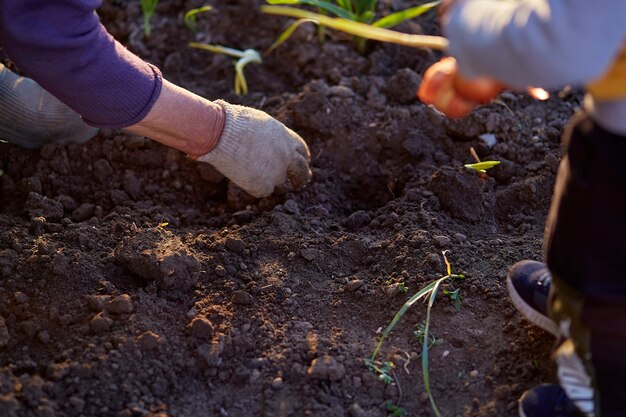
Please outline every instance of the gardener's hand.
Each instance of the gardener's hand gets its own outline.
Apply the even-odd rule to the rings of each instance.
[[[198,161],[209,163],[237,185],[252,195],[259,198],[271,195],[277,187],[280,188],[290,182],[292,189],[300,189],[310,180],[311,174],[309,166],[310,154],[307,146],[300,136],[266,113],[252,108],[235,105],[219,100],[215,102],[224,109],[225,119],[223,132],[216,147],[208,153],[197,158]]]
[[[456,118],[465,116],[478,106],[488,102],[496,97],[503,88],[500,84],[490,79],[484,78],[469,80],[464,79],[459,72],[456,60],[451,57],[445,57],[427,69],[417,93],[418,99],[427,104],[431,104],[449,117]]]

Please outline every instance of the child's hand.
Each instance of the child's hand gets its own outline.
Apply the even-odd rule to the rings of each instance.
[[[462,117],[468,114],[479,105],[488,102],[497,96],[502,89],[500,84],[490,79],[484,78],[472,80],[466,80],[461,77],[458,71],[458,67],[455,59],[447,56],[427,69],[417,93],[418,98],[424,103],[433,105],[439,110],[448,116],[454,118]]]

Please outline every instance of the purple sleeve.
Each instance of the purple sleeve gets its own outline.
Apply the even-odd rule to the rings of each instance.
[[[156,67],[143,61],[120,44],[109,34],[100,22],[95,10],[101,5],[101,0],[0,0],[0,42],[10,57],[24,73],[82,116],[86,122],[94,126],[108,128],[123,128],[137,123],[145,117],[160,94],[162,83],[161,73]]]

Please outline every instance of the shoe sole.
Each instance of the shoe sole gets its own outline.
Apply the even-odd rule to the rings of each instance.
[[[547,316],[544,315],[539,312],[526,303],[522,297],[518,294],[513,285],[511,279],[507,277],[507,285],[511,300],[515,307],[524,315],[526,319],[542,329],[557,337],[561,335],[560,331],[556,323]]]
[[[520,396],[520,401],[518,407],[518,411],[519,417],[527,417],[523,409],[523,407],[521,403],[521,401],[526,393],[526,391],[522,396],[521,398]]]

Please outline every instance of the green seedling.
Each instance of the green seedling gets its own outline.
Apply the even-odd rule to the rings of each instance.
[[[391,384],[394,380],[390,374],[395,366],[395,364],[391,361],[387,361],[383,363],[369,359],[363,359],[370,370],[378,375],[378,380],[386,384]]]
[[[266,13],[293,17],[299,19],[293,23],[281,34],[270,48],[270,51],[286,41],[300,24],[308,22],[348,33],[354,36],[355,45],[360,52],[365,52],[366,39],[398,43],[409,46],[418,47],[427,47],[437,49],[446,49],[448,40],[439,36],[411,35],[393,31],[388,29],[408,20],[419,16],[439,5],[441,1],[436,1],[417,6],[388,15],[375,21],[375,12],[377,0],[337,0],[336,4],[321,0],[266,0],[271,6],[262,6],[261,11]],[[285,4],[314,6],[335,16],[333,17],[292,7],[280,6]]]
[[[399,406],[394,404],[393,401],[389,400],[385,402],[385,407],[389,413],[387,417],[403,417],[407,415],[409,415],[408,414],[407,410],[402,407]]]
[[[248,92],[248,85],[243,72],[245,66],[250,63],[262,63],[261,55],[254,49],[239,50],[218,45],[207,44],[195,42],[190,42],[189,46],[200,49],[207,50],[214,53],[227,55],[237,59],[234,65],[235,67],[235,73],[234,90],[237,95],[246,95]]]
[[[457,311],[459,311],[461,307],[461,303],[462,299],[460,295],[459,296],[459,291],[460,289],[458,288],[452,291],[444,288],[442,291],[444,295],[448,296],[453,303],[454,306]]]
[[[467,168],[472,169],[478,172],[483,174],[487,172],[485,171],[492,168],[498,165],[502,162],[498,161],[481,161],[483,162],[479,162],[471,164],[465,164],[464,166]]]
[[[469,151],[472,156],[476,161],[476,163],[470,164],[465,164],[464,166],[469,169],[472,169],[476,171],[484,177],[486,173],[486,170],[490,169],[500,164],[500,161],[481,161],[478,155],[473,147],[470,147]]]
[[[441,285],[456,280],[465,278],[460,274],[452,274],[451,267],[444,250],[442,254],[446,265],[446,275],[431,282],[426,285],[410,298],[405,303],[395,315],[383,332],[381,337],[369,360],[369,363],[376,363],[376,357],[385,339],[409,308],[419,300],[424,298],[428,301],[426,311],[426,317],[422,334],[424,341],[429,340],[430,317],[432,308]],[[430,383],[428,355],[430,343],[422,343],[422,351],[421,356],[423,379],[424,386],[430,402],[431,408],[437,417],[441,417],[440,412],[433,398]]]
[[[428,339],[429,348],[438,345],[443,344],[444,340],[443,338],[437,338],[435,335],[431,334],[426,335],[425,330],[425,323],[423,322],[416,325],[416,329],[413,333],[418,343],[422,347],[425,342],[427,336]]]
[[[405,284],[404,282],[399,282],[398,284],[397,282],[397,287],[399,291],[399,292],[403,293],[407,293],[408,292],[408,288]]]
[[[184,14],[184,23],[186,27],[194,33],[198,32],[197,25],[197,14],[209,11],[213,8],[208,5],[201,7],[192,9],[188,11]]]
[[[146,37],[150,36],[152,30],[151,21],[158,3],[158,0],[140,0],[140,4],[143,15],[144,25],[144,33]]]

